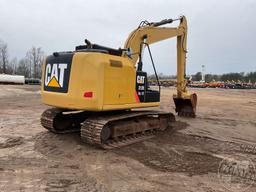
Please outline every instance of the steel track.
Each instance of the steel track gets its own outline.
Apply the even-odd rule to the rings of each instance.
[[[174,120],[175,122],[175,116],[171,113],[160,112],[154,111],[143,111],[141,112],[128,112],[123,114],[113,115],[109,115],[97,117],[91,117],[86,120],[81,127],[81,139],[85,142],[105,149],[109,149],[121,147],[135,143],[143,141],[150,138],[154,137],[158,131],[162,131],[169,127]],[[109,125],[111,123],[113,127],[113,123],[118,122],[127,123],[127,120],[134,119],[136,118],[139,121],[141,118],[143,122],[137,122],[143,126],[146,122],[145,121],[155,118],[159,123],[159,127],[152,127],[152,130],[148,127],[132,134],[124,134],[117,137],[113,137],[108,140],[103,142],[101,136],[103,128]]]
[[[61,109],[56,108],[52,108],[46,110],[41,117],[41,123],[43,127],[50,131],[54,133],[60,134],[71,133],[80,131],[81,139],[85,142],[92,145],[105,149],[111,149],[121,147],[146,140],[151,138],[155,136],[158,131],[162,131],[169,127],[175,120],[175,116],[171,113],[164,112],[158,111],[134,111],[118,112],[96,113],[92,113],[89,115],[83,112],[79,113],[64,115],[66,111]],[[108,128],[112,134],[107,140],[102,140],[103,129],[105,129]],[[114,133],[114,126],[125,126],[127,131],[126,133],[125,128],[121,135],[120,133],[121,128],[119,128],[119,133],[118,135]],[[131,121],[134,121],[139,129],[134,128],[132,123],[130,124]],[[77,118],[79,114],[81,116]]]

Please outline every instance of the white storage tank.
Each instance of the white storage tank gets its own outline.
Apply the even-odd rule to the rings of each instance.
[[[25,77],[20,75],[12,75],[4,74],[0,74],[0,84],[24,84],[25,82]]]

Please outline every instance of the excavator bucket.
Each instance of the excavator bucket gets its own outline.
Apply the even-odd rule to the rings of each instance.
[[[173,97],[176,108],[175,110],[178,114],[178,116],[192,117],[195,118],[196,116],[196,110],[197,100],[197,96],[194,92],[194,94],[191,94],[190,98],[188,99],[177,98]]]

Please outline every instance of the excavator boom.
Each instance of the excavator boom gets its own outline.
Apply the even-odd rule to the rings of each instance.
[[[132,53],[131,58],[133,64],[135,65],[140,57],[142,52],[143,44],[148,44],[148,45],[164,40],[175,37],[177,37],[177,94],[173,95],[173,97],[178,115],[183,116],[187,116],[194,117],[196,116],[197,94],[190,94],[187,90],[187,81],[185,78],[186,64],[187,42],[187,21],[185,15],[177,19],[166,19],[159,22],[151,23],[145,22],[132,32],[127,39],[124,47],[131,50]],[[177,20],[181,21],[178,27],[160,27],[160,26],[171,23]]]

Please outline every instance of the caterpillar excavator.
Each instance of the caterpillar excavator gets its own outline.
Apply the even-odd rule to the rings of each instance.
[[[166,19],[159,22],[153,22],[143,21],[129,36],[125,43],[124,48],[115,49],[91,43],[89,40],[85,40],[85,44],[77,46],[75,51],[63,52],[55,52],[46,58],[43,65],[42,83],[41,90],[43,103],[53,107],[43,112],[41,116],[41,125],[53,133],[66,133],[80,131],[81,139],[85,142],[106,149],[124,146],[153,137],[158,131],[162,131],[171,126],[175,120],[175,116],[169,112],[150,110],[144,110],[148,107],[156,107],[160,105],[160,86],[158,80],[158,89],[153,90],[148,86],[147,73],[143,71],[143,54],[144,50],[148,50],[156,77],[158,79],[150,48],[151,44],[170,38],[177,37],[177,94],[173,95],[173,99],[175,104],[175,109],[179,116],[196,117],[197,94],[191,94],[186,90],[187,81],[185,77],[187,37],[187,22],[184,15],[177,19]],[[162,26],[173,22],[178,20],[180,24],[176,27],[164,27]],[[145,108],[139,111],[138,108]]]

